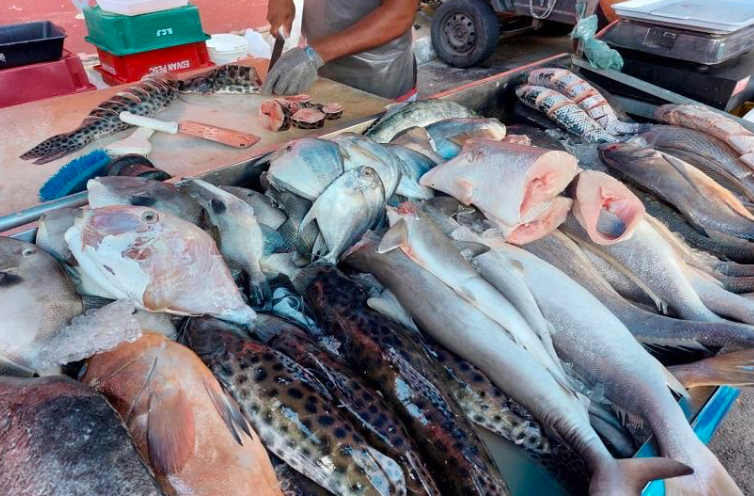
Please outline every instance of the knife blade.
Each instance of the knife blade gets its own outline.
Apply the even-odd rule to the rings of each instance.
[[[119,116],[122,121],[137,126],[171,134],[183,134],[220,143],[225,145],[243,149],[251,146],[257,143],[261,139],[257,136],[252,134],[192,121],[173,122],[167,121],[135,115],[128,112],[121,112]]]
[[[268,72],[271,70],[280,57],[282,53],[285,41],[284,37],[280,35],[275,37],[275,41],[270,60],[270,63],[268,68]]]

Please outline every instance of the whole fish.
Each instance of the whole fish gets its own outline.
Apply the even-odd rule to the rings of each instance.
[[[677,319],[651,312],[632,304],[621,296],[596,269],[584,252],[575,242],[560,231],[556,231],[550,235],[525,246],[526,250],[559,269],[591,293],[623,323],[639,341],[645,344],[671,348],[730,347],[751,347],[754,342],[754,330],[751,326],[728,322],[720,322],[712,323]]]
[[[299,237],[303,234],[310,223],[316,222],[323,242],[315,244],[312,254],[335,264],[342,253],[353,245],[363,234],[380,220],[385,206],[385,191],[377,172],[371,167],[366,166],[347,171],[332,183],[315,202],[299,226]]]
[[[514,125],[510,126],[507,126],[506,130],[508,135],[522,135],[528,137],[530,141],[530,145],[536,147],[552,149],[553,150],[566,151],[565,147],[555,138],[549,135],[541,129],[536,127],[524,125]]]
[[[634,134],[647,130],[652,125],[622,122],[618,117],[615,111],[601,93],[585,80],[567,69],[551,68],[544,68],[531,71],[528,76],[528,84],[546,87],[562,94],[576,103],[591,117],[596,121],[608,132],[612,134]]]
[[[411,203],[403,203],[397,208],[388,208],[388,215],[392,228],[385,234],[378,250],[382,253],[398,248],[418,264],[440,279],[462,297],[503,328],[520,346],[526,350],[562,384],[565,389],[570,388],[570,383],[552,347],[549,328],[542,323],[538,325],[529,319],[506,298],[491,285],[482,279],[453,243],[421,209]]]
[[[251,189],[233,186],[221,186],[219,188],[233,195],[249,204],[254,210],[255,215],[260,223],[273,229],[278,229],[287,219],[286,214],[279,208],[273,205],[273,200],[269,197]]]
[[[103,394],[123,418],[131,433],[141,454],[155,470],[159,481],[166,493],[186,496],[247,495],[252,493],[269,496],[282,496],[273,468],[258,435],[251,430],[234,400],[228,396],[203,362],[190,350],[159,335],[147,333],[135,342],[124,344],[112,351],[96,355],[88,360],[81,380]]]
[[[340,404],[340,410],[366,439],[368,443],[400,464],[406,479],[407,495],[433,495],[440,496],[440,492],[424,465],[417,448],[400,420],[398,420],[383,400],[339,359],[322,349],[301,330],[279,319],[272,318],[263,324],[259,322],[256,327],[263,325],[269,331],[270,327],[276,328],[277,334],[267,343],[273,348],[285,354],[304,367],[326,386],[329,392]]]
[[[183,93],[195,93],[207,95],[212,94],[250,94],[259,93],[262,82],[254,67],[234,64],[228,64],[216,68],[188,79],[180,81],[178,85],[178,90]]]
[[[698,130],[711,135],[727,143],[740,155],[741,160],[750,167],[754,168],[754,134],[727,115],[702,106],[690,104],[667,104],[656,108],[654,114],[655,119],[666,123]]]
[[[436,146],[432,138],[424,127],[411,127],[401,132],[389,141],[391,144],[403,146],[411,149],[422,154],[434,162],[439,164],[443,161],[442,157],[436,152]]]
[[[427,156],[408,147],[391,143],[383,145],[400,160],[399,164],[401,172],[400,180],[396,191],[400,191],[399,195],[409,199],[422,200],[429,199],[435,196],[432,189],[419,184],[421,177],[427,172],[439,163],[433,160]]]
[[[18,365],[29,368],[36,368],[35,359],[40,348],[48,346],[59,332],[71,319],[84,311],[83,304],[71,281],[58,261],[42,249],[32,244],[6,237],[0,237],[0,321],[0,361]]]
[[[290,141],[286,145],[280,148],[269,157],[269,167],[266,178],[275,189],[288,191],[310,201],[315,201],[326,188],[344,172],[343,159],[340,148],[335,142],[314,138],[302,138]]]
[[[631,236],[638,223],[643,219],[646,210],[638,197],[619,181],[604,173],[597,171],[583,171],[577,177],[571,192],[574,198],[573,211],[574,216],[579,223],[587,232],[592,241],[601,245],[615,244]],[[618,229],[614,232],[602,232],[598,230],[598,223],[600,216],[603,211],[614,214],[620,222],[617,223]]]
[[[380,255],[376,249],[377,241],[367,238],[356,246],[346,262],[359,270],[368,270],[395,293],[425,331],[464,358],[478,364],[499,387],[532,413],[544,425],[571,445],[586,461],[592,474],[589,495],[594,496],[637,496],[649,479],[687,473],[680,465],[659,459],[627,460],[614,459],[588,421],[585,406],[563,390],[550,374],[519,347],[514,345],[494,322],[475,309],[433,275],[412,262],[406,255],[396,250]]]
[[[478,495],[493,496],[510,494],[505,483],[500,476],[485,446],[458,406],[443,394],[437,368],[427,360],[422,351],[396,331],[398,324],[369,308],[366,303],[367,296],[358,285],[331,266],[311,266],[295,277],[294,285],[310,305],[326,335],[333,337],[342,343],[339,352],[356,372],[377,389],[412,433],[437,484],[448,495]]]
[[[344,171],[364,166],[372,167],[377,173],[383,184],[386,201],[395,193],[405,196],[411,192],[399,190],[400,182],[403,166],[400,159],[388,148],[367,137],[352,133],[342,133],[331,140],[340,146],[344,161]]]
[[[250,300],[254,305],[262,307],[271,295],[269,284],[260,266],[260,262],[264,254],[264,237],[261,225],[252,206],[234,195],[202,180],[193,179],[184,186],[184,190],[204,208],[211,222],[219,231],[218,247],[229,267],[240,270],[246,275]]]
[[[339,412],[338,404],[332,399],[324,386],[293,360],[263,344],[242,336],[230,325],[212,319],[202,318],[193,320],[188,327],[184,338],[190,347],[199,355],[237,402],[267,448],[294,468],[338,496],[353,495],[385,496],[406,494],[405,480],[402,471],[395,461],[368,445]]]
[[[119,113],[126,111],[139,116],[152,117],[168,107],[177,95],[178,82],[167,75],[154,75],[116,94],[93,109],[75,130],[48,138],[21,156],[22,160],[35,160],[34,164],[44,164],[75,152],[92,142],[130,128],[134,126],[120,120]]]
[[[204,217],[204,210],[197,202],[182,194],[177,187],[171,184],[138,177],[118,176],[105,176],[87,181],[88,200],[90,208],[98,208],[116,205],[128,205],[153,208],[159,211],[164,212],[201,227]]]
[[[648,144],[652,148],[671,155],[684,161],[699,169],[719,184],[735,193],[740,197],[750,200],[754,200],[754,171],[740,160],[738,154],[724,142],[704,132],[677,126],[657,125],[651,130],[640,135]]]
[[[426,126],[426,131],[431,137],[436,151],[445,160],[451,159],[460,153],[465,142],[471,139],[487,139],[495,141],[499,141],[506,137],[506,128],[498,119],[490,118],[453,118],[442,120]]]
[[[65,236],[72,253],[84,272],[115,298],[132,300],[139,308],[151,311],[172,313],[178,315],[212,315],[245,325],[255,318],[255,312],[246,305],[213,239],[198,227],[165,213],[143,207],[113,206],[85,211],[82,218],[76,220]]]
[[[743,494],[714,455],[698,438],[668,387],[682,394],[686,394],[685,389],[667,370],[640,345],[620,321],[592,295],[559,270],[520,248],[495,246],[492,251],[476,256],[474,260],[482,275],[495,283],[496,271],[495,253],[509,258],[521,264],[521,271],[545,316],[556,329],[553,338],[559,353],[574,366],[576,373],[590,384],[602,387],[607,398],[628,417],[647,423],[656,437],[662,454],[692,468],[694,472],[680,470],[676,475],[685,475],[664,481],[667,496],[738,495]],[[460,234],[457,239],[467,241],[479,238]]]
[[[516,96],[526,105],[545,114],[549,118],[554,121],[563,129],[590,142],[612,143],[618,140],[607,131],[574,102],[556,91],[540,86],[522,85],[516,88]]]
[[[715,256],[747,264],[754,263],[754,245],[748,241],[718,232],[712,232],[713,238],[700,233],[689,224],[679,212],[669,205],[661,201],[651,194],[633,188],[634,193],[641,199],[648,213],[663,223],[666,227],[679,236],[692,247],[698,250],[702,250]]]
[[[441,120],[453,118],[470,118],[479,117],[476,113],[462,105],[452,101],[433,99],[428,99],[411,102],[395,104],[389,107],[385,113],[365,130],[364,135],[371,138],[379,143],[388,143],[400,132],[413,127],[425,127]]]
[[[621,175],[643,188],[674,205],[695,228],[704,234],[709,229],[749,240],[754,239],[754,217],[733,194],[726,190],[696,168],[676,158],[648,148],[643,148],[630,144],[613,144],[600,146],[600,155],[604,163]]]
[[[0,472],[0,493],[7,495],[35,495],[58,496],[83,495],[140,496],[164,496],[151,470],[138,453],[134,442],[119,416],[103,397],[87,386],[63,376],[34,379],[0,378],[0,416],[5,420],[0,428],[0,460],[4,469]]]
[[[578,163],[574,157],[564,152],[484,140],[466,142],[463,152],[455,158],[432,169],[421,178],[421,184],[451,195],[466,205],[474,205],[484,212],[487,217],[503,226],[515,226],[529,210],[546,200],[551,200],[567,186],[578,171]],[[501,183],[506,185],[506,195],[499,195]]]

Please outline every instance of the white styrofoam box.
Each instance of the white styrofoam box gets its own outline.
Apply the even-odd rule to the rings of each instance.
[[[128,16],[132,16],[144,14],[186,6],[189,0],[96,0],[101,9],[105,11]]]
[[[617,3],[612,6],[618,16],[625,18],[670,25],[715,34],[725,34],[740,30],[754,24],[754,0],[631,0],[625,2]]]

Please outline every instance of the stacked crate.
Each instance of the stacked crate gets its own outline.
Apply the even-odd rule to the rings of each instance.
[[[105,82],[111,85],[124,84],[139,80],[144,76],[169,72],[177,72],[197,69],[211,65],[205,41],[210,37],[203,32],[199,12],[196,6],[189,4],[185,6],[167,10],[130,16],[104,11],[98,6],[83,10],[88,31],[87,41],[95,46],[98,52],[100,64],[94,68],[101,74]]]
[[[51,97],[64,95],[94,89],[87,77],[80,59],[63,48],[65,33],[60,27],[49,21],[38,21],[20,24],[0,25],[0,89],[0,108]]]

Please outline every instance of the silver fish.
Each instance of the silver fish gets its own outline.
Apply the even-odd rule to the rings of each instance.
[[[384,186],[386,201],[398,190],[403,167],[400,160],[392,151],[369,138],[353,133],[343,133],[332,139],[341,147],[344,160],[343,166],[346,171],[357,167],[366,166],[372,167],[376,171]],[[397,193],[406,196],[404,192]]]
[[[205,181],[195,179],[188,182],[184,189],[204,207],[212,223],[219,231],[219,240],[218,247],[229,265],[243,271],[247,279],[249,294],[252,303],[261,307],[271,296],[269,284],[259,264],[264,254],[264,237],[261,226],[252,207],[245,201]]]
[[[545,114],[565,130],[590,142],[612,143],[618,140],[607,131],[574,102],[556,91],[540,86],[522,85],[516,88],[516,94],[521,101],[528,106]]]
[[[400,181],[396,190],[397,194],[405,198],[410,199],[422,200],[434,197],[433,189],[419,185],[420,177],[438,164],[425,155],[410,148],[404,146],[392,144],[383,145],[400,160],[399,164],[401,171]]]
[[[316,200],[323,191],[337,178],[344,172],[343,159],[340,147],[331,141],[314,138],[302,138],[288,142],[269,157],[269,169],[266,176],[271,185],[280,190],[286,190],[310,201]]]
[[[393,105],[388,108],[384,115],[371,124],[364,134],[380,143],[390,142],[398,133],[412,127],[424,127],[441,120],[452,118],[468,118],[479,117],[476,113],[458,103],[451,101],[431,99]]]
[[[431,136],[436,151],[445,160],[451,159],[460,153],[465,142],[470,139],[488,139],[496,141],[502,140],[506,135],[506,127],[496,118],[452,118],[436,122],[426,127],[427,133]]]
[[[310,223],[317,222],[322,241],[313,248],[313,254],[335,264],[343,252],[348,249],[369,229],[380,219],[385,207],[385,190],[377,173],[372,167],[360,167],[346,172],[332,183],[314,203],[299,227],[299,233],[304,232]]]
[[[435,145],[431,137],[424,127],[411,127],[397,134],[394,138],[390,140],[391,144],[404,146],[422,154],[434,162],[439,163],[443,162],[442,158],[435,150]]]
[[[256,191],[246,188],[231,186],[225,186],[219,185],[220,189],[229,193],[246,202],[253,208],[259,222],[273,229],[278,229],[287,219],[286,214],[280,209],[274,206],[271,198]]]

